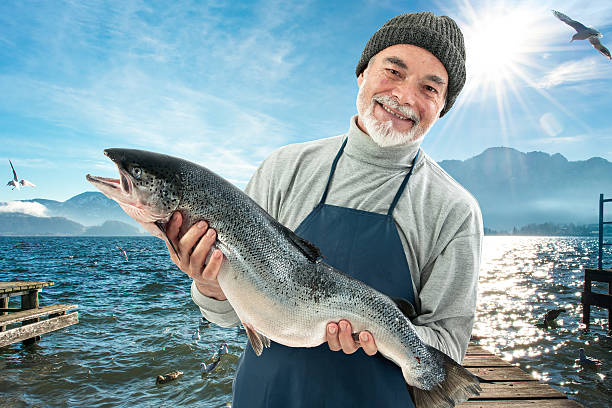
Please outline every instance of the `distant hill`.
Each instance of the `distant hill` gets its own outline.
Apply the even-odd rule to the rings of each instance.
[[[69,200],[62,202],[44,199],[22,200],[25,202],[36,202],[45,206],[51,216],[65,217],[66,218],[87,226],[92,226],[99,225],[109,220],[117,220],[138,227],[140,226],[124,212],[116,202],[108,198],[99,192],[84,192],[69,199]]]
[[[119,221],[108,221],[99,226],[87,227],[63,217],[39,217],[21,213],[0,213],[0,235],[25,236],[103,236],[127,236],[142,235],[139,229]]]
[[[604,193],[608,197],[612,196],[612,163],[602,158],[597,157],[582,161],[568,161],[563,155],[538,152],[524,153],[511,148],[496,147],[487,149],[479,155],[463,161],[455,160],[446,160],[439,163],[448,173],[472,193],[479,202],[482,210],[485,226],[494,229],[510,229],[528,224],[549,222],[558,223],[591,224],[597,223],[599,194]],[[608,206],[609,210],[608,214],[612,215],[612,207]]]

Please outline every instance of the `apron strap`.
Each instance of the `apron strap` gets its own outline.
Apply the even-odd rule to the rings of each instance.
[[[419,149],[416,154],[414,159],[413,160],[411,167],[408,173],[405,177],[396,194],[392,202],[387,214],[389,216],[391,216],[397,203],[403,192],[408,181],[411,176],[415,166],[420,153],[420,149]]]
[[[348,136],[347,138],[345,138],[341,147],[333,161],[328,180],[322,197],[319,204],[320,205],[324,204],[330,187],[332,178],[336,168],[338,162],[340,157],[341,156],[346,145],[348,140]]]

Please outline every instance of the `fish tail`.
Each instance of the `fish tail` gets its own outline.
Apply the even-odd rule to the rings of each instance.
[[[479,395],[481,389],[478,378],[448,356],[433,347],[428,346],[430,353],[437,355],[441,359],[443,371],[446,373],[444,380],[440,382],[430,390],[425,390],[414,387],[412,388],[414,401],[416,408],[451,408],[469,399],[470,397]]]

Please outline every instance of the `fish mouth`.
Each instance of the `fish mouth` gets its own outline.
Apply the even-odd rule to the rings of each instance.
[[[120,178],[110,178],[98,176],[94,176],[90,174],[86,175],[87,180],[99,189],[99,190],[110,198],[126,204],[132,204],[126,198],[130,197],[133,191],[133,184],[131,180],[122,169],[118,167]]]

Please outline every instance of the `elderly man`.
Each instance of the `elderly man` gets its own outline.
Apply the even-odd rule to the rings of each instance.
[[[388,21],[369,40],[357,65],[357,115],[351,118],[348,132],[343,135],[283,147],[270,155],[260,166],[245,191],[276,219],[320,248],[326,262],[388,295],[409,300],[418,312],[413,322],[422,339],[460,362],[465,354],[474,320],[482,236],[481,214],[476,200],[420,149],[421,142],[431,126],[451,108],[465,82],[465,55],[462,32],[451,18],[426,12],[399,15]],[[258,357],[248,345],[239,363],[234,384],[233,407],[294,407],[411,406],[411,397],[398,366],[376,353],[376,339],[368,332],[359,332],[359,342],[353,339],[350,321],[328,323],[327,343],[315,348],[291,348],[274,343]],[[193,278],[192,297],[206,318],[222,326],[228,327],[241,323],[215,280],[224,255],[218,250],[211,251],[216,233],[205,226],[193,227],[182,237],[177,237],[181,216],[176,213],[166,233],[181,255],[180,261],[170,252],[179,268]]]

